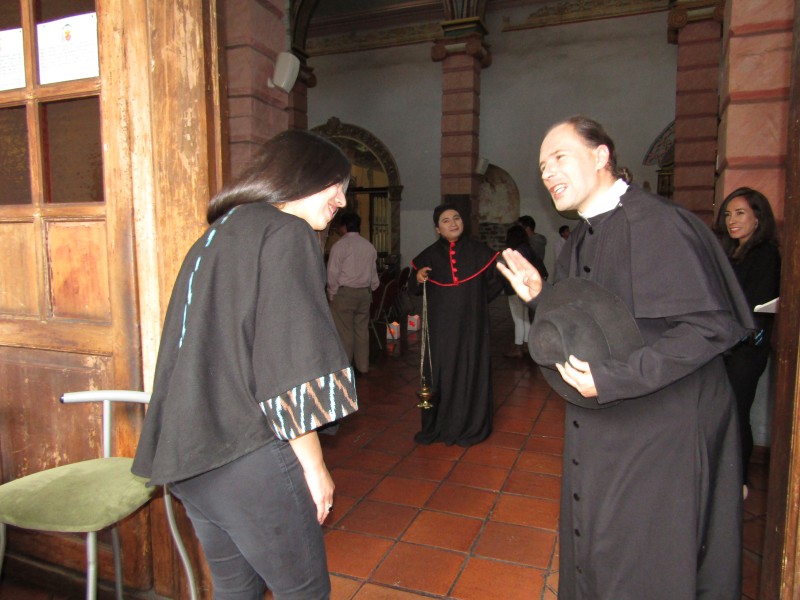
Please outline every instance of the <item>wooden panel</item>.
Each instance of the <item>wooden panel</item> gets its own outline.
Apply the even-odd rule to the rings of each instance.
[[[110,358],[87,355],[4,347],[0,347],[0,452],[4,477],[9,480],[62,464],[99,456],[101,452],[100,405],[62,405],[58,399],[63,392],[72,390],[103,389],[111,384],[113,371]]]
[[[0,282],[0,313],[8,315],[38,316],[38,283],[36,261],[35,227],[33,221],[13,223],[0,223]]]
[[[50,269],[50,277],[52,312],[54,317],[75,318],[104,321],[110,321],[111,317],[105,226],[105,222],[52,222],[47,224],[47,252]]]
[[[55,349],[64,351],[106,355],[110,355],[114,349],[112,338],[112,332],[107,325],[98,324],[87,322],[78,323],[68,322],[47,322],[8,318],[0,320],[0,341],[6,346],[17,346],[41,349]],[[128,384],[123,383],[119,384],[126,388],[132,387]],[[134,346],[133,341],[128,346]]]
[[[111,357],[5,347],[0,346],[0,457],[4,482],[59,465],[102,456],[102,408],[100,404],[81,404],[61,405],[59,398],[62,392],[113,387],[114,371]],[[82,537],[73,535],[46,534],[14,530],[10,537],[9,552],[34,557],[78,571],[85,569],[85,547]],[[120,530],[124,551],[125,583],[143,590],[152,586],[149,549],[149,525],[146,509],[126,519]],[[115,433],[140,427],[143,416],[143,406],[121,405],[115,408]],[[103,542],[108,534],[101,534],[99,550],[101,579],[113,579],[113,566],[109,546]],[[115,445],[115,454],[133,456],[136,444],[123,434]]]

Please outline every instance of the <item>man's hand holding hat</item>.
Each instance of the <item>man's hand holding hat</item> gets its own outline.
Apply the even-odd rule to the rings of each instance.
[[[561,364],[556,363],[555,368],[557,369],[564,381],[576,389],[584,398],[595,398],[598,394],[594,382],[590,367],[588,362],[580,360],[571,354],[565,363]]]

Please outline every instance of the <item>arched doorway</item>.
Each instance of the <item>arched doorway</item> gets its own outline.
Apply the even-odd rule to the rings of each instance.
[[[380,266],[385,268],[397,265],[400,259],[400,206],[402,187],[396,163],[388,148],[369,131],[352,124],[342,123],[337,117],[332,117],[323,125],[315,127],[312,131],[325,135],[341,147],[351,160],[353,165],[350,185],[347,192],[348,206],[362,215],[362,227],[369,226],[369,238],[378,251]]]
[[[653,142],[646,153],[642,164],[646,166],[658,166],[657,174],[658,178],[656,193],[667,198],[672,198],[674,183],[675,128],[675,121],[673,120],[662,131]]]

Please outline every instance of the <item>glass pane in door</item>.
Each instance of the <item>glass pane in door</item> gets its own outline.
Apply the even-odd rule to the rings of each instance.
[[[26,116],[26,110],[24,106],[0,108],[0,205],[25,204],[31,204],[32,200],[30,176],[30,170]]]
[[[99,98],[95,96],[42,104],[41,115],[46,201],[52,203],[103,202],[103,172],[100,127]]]
[[[81,14],[96,12],[95,0],[36,0],[36,6],[37,24],[51,21]]]

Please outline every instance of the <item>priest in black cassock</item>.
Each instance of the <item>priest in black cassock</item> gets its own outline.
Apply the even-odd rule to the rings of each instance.
[[[422,428],[415,436],[416,443],[426,444],[440,442],[468,447],[486,439],[491,432],[493,409],[489,348],[489,324],[488,305],[504,288],[494,265],[498,254],[483,243],[464,235],[464,224],[455,205],[443,204],[434,209],[433,220],[439,239],[413,259],[411,264],[414,271],[409,279],[410,292],[420,295],[426,290],[432,373],[426,373],[436,394],[433,408],[422,410]]]
[[[557,259],[555,280],[584,277],[619,297],[631,312],[644,344],[625,360],[611,358],[590,363],[570,354],[554,365],[565,382],[579,393],[582,402],[567,402],[559,534],[560,546],[559,598],[571,600],[737,600],[741,595],[742,484],[736,403],[724,369],[722,354],[747,334],[753,323],[737,281],[709,228],[687,210],[627,183],[624,170],[617,167],[614,143],[598,123],[580,115],[552,126],[542,143],[539,166],[543,180],[558,211],[577,211],[581,218]],[[507,250],[498,266],[523,300],[541,303],[554,289],[514,250]]]

